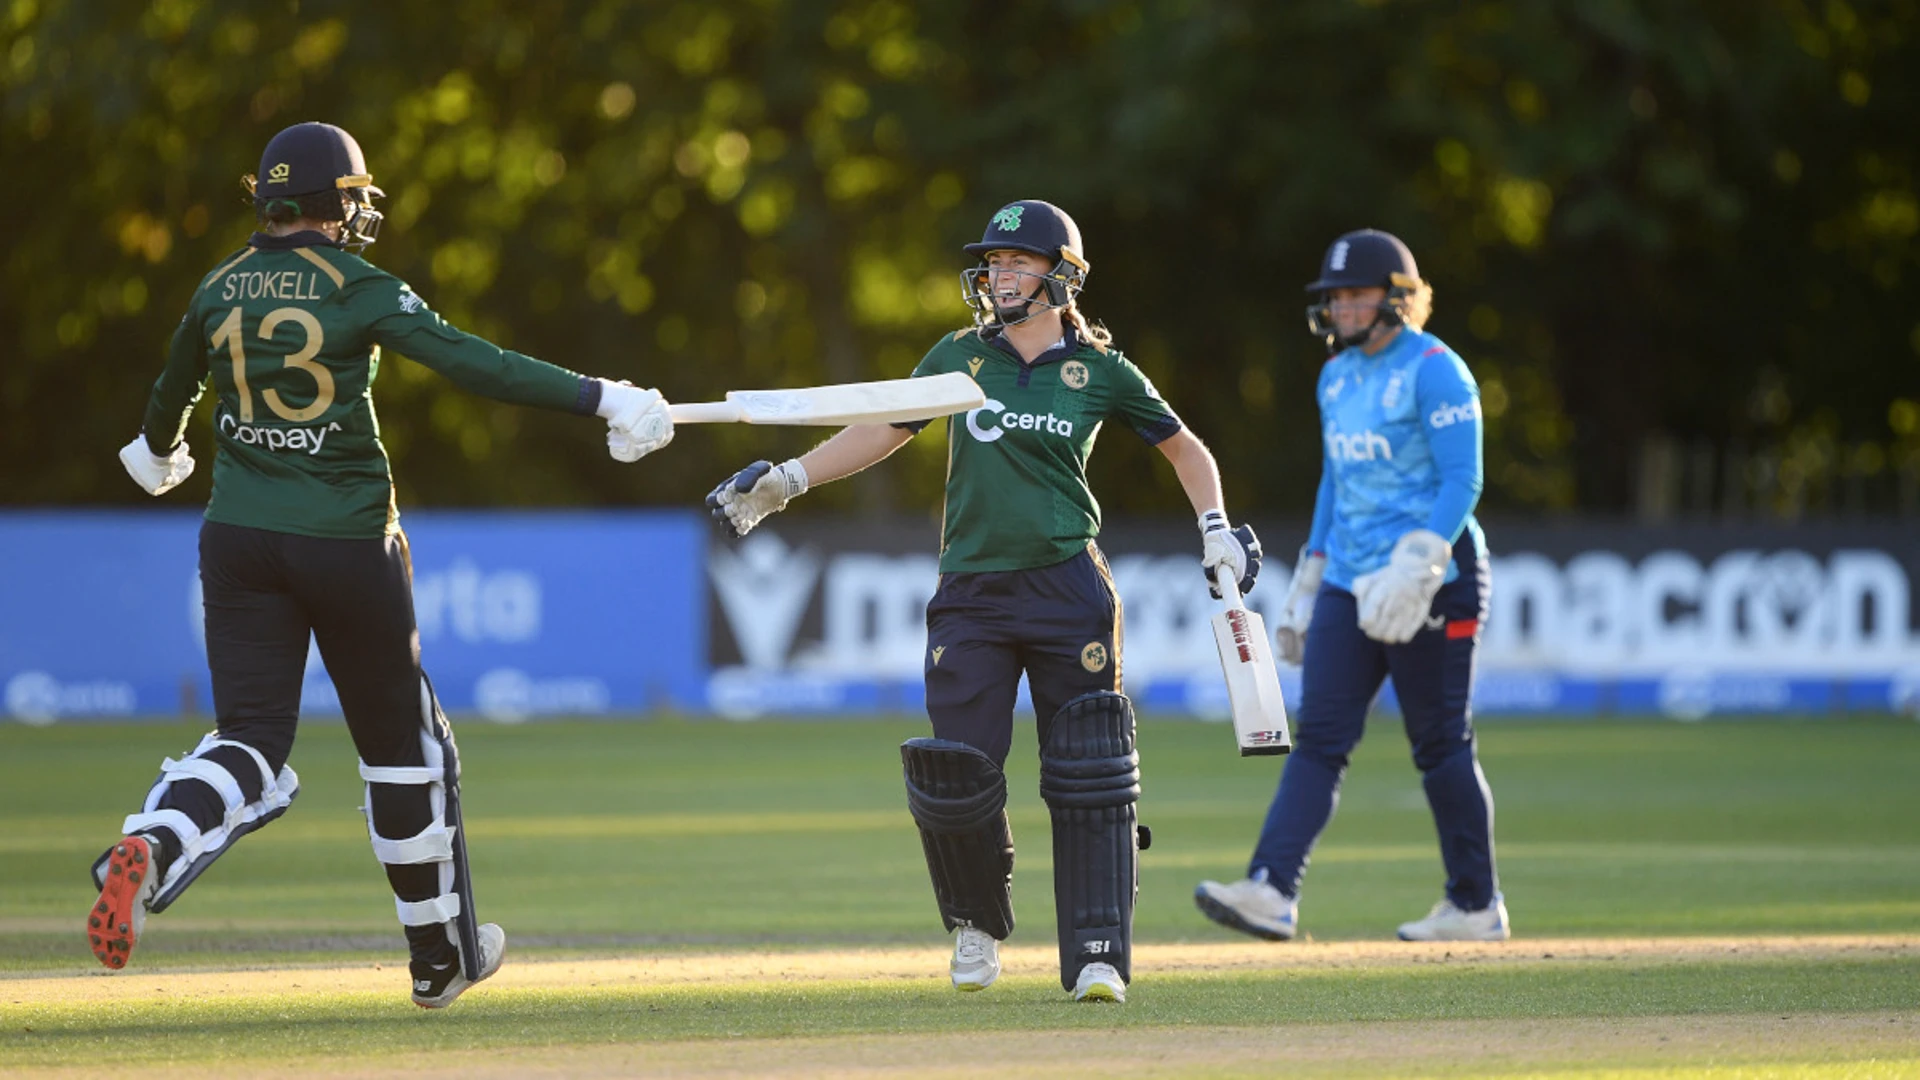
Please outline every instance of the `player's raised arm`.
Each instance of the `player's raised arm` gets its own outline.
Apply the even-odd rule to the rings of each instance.
[[[365,316],[372,341],[416,360],[472,393],[515,404],[601,417],[609,422],[608,451],[617,460],[630,463],[670,443],[674,432],[666,403],[656,390],[590,377],[505,348],[454,327],[429,308],[425,300],[398,278],[377,272],[353,283],[345,300]]]

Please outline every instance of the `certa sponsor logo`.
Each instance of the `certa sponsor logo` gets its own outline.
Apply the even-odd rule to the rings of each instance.
[[[1471,421],[1479,418],[1481,414],[1478,398],[1474,398],[1461,405],[1442,404],[1429,414],[1428,421],[1431,428],[1438,429],[1448,427],[1458,423]]]
[[[980,442],[994,442],[1010,430],[1034,430],[1067,437],[1073,436],[1074,426],[1072,421],[1059,418],[1051,413],[1044,414],[1009,412],[1004,404],[994,399],[988,399],[982,406],[965,414],[967,430]]]
[[[1328,456],[1334,460],[1349,462],[1392,460],[1392,447],[1386,437],[1370,429],[1348,434],[1342,433],[1330,424],[1325,433]]]

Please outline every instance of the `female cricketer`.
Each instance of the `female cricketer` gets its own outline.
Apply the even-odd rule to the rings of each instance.
[[[917,366],[915,377],[966,371],[988,396],[983,407],[948,419],[949,458],[937,590],[927,609],[926,696],[934,737],[911,739],[901,747],[909,807],[920,833],[941,917],[956,937],[949,974],[958,990],[984,990],[999,974],[998,946],[1013,930],[1010,887],[1014,850],[1006,815],[1004,763],[1010,749],[1018,682],[1026,674],[1036,715],[1043,798],[1051,811],[1062,986],[1082,1001],[1124,1001],[1137,882],[1139,768],[1132,705],[1121,692],[1121,603],[1096,540],[1101,516],[1084,471],[1101,424],[1116,419],[1167,456],[1200,521],[1203,569],[1231,572],[1244,591],[1253,587],[1261,552],[1251,530],[1227,523],[1215,461],[1138,368],[1115,349],[1106,328],[1088,322],[1076,303],[1089,269],[1079,231],[1067,214],[1047,202],[1023,199],[994,213],[980,242],[964,248],[982,262],[961,275],[976,325],[941,338]],[[802,457],[776,466],[758,461],[718,486],[707,501],[716,519],[738,537],[810,487],[858,472],[895,452],[925,424],[851,425]]]
[[[1283,941],[1295,936],[1299,890],[1312,847],[1332,816],[1350,753],[1362,736],[1366,711],[1385,678],[1390,676],[1437,829],[1447,877],[1444,897],[1425,918],[1398,927],[1405,940],[1505,940],[1510,930],[1494,867],[1492,795],[1478,762],[1469,708],[1470,683],[1490,590],[1486,541],[1472,513],[1482,487],[1481,416],[1477,386],[1461,358],[1423,327],[1431,311],[1431,292],[1406,245],[1388,233],[1364,229],[1339,237],[1326,252],[1308,311],[1309,327],[1335,351],[1317,381],[1325,456],[1310,534],[1301,552],[1275,634],[1284,657],[1303,666],[1302,699],[1295,713],[1294,744],[1244,880],[1199,883],[1195,901],[1209,919],[1259,937]]]
[[[88,913],[88,936],[95,955],[112,970],[125,967],[148,914],[163,911],[235,841],[286,812],[299,784],[287,761],[294,741],[309,636],[316,640],[359,755],[371,844],[389,879],[411,952],[412,998],[421,1007],[442,1008],[501,965],[505,934],[476,918],[459,810],[459,761],[453,735],[421,666],[411,588],[411,562],[369,390],[385,345],[494,400],[606,418],[610,454],[629,463],[667,444],[674,433],[666,405],[655,391],[589,378],[502,348],[448,326],[407,284],[358,257],[377,234],[376,189],[356,140],[332,124],[302,123],[279,132],[266,146],[257,176],[247,176],[261,230],[201,281],[173,338],[169,357],[150,395],[143,431],[119,453],[130,474],[149,494],[160,495],[186,479],[194,466],[183,432],[207,380],[214,386],[215,477],[201,532],[199,562],[217,729],[179,760],[169,759],[124,834],[93,866],[99,898]]]

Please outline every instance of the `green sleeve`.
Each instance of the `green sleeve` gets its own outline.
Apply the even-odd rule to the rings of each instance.
[[[501,347],[453,327],[431,310],[420,296],[398,278],[380,272],[350,284],[347,302],[368,328],[372,341],[426,366],[466,390],[482,396],[519,405],[590,414],[598,400],[598,384],[570,370]]]
[[[151,392],[142,429],[149,448],[156,456],[166,456],[180,443],[193,408],[201,395],[208,373],[206,348],[201,340],[197,301],[191,305],[173,334],[167,361]]]
[[[927,353],[916,366],[910,376],[916,378],[941,374],[961,369],[955,358],[965,354],[956,344],[960,338],[971,331],[960,331],[942,338]],[[931,424],[930,420],[894,422],[891,426],[917,434]]]
[[[1161,396],[1151,380],[1136,365],[1117,352],[1109,355],[1113,365],[1115,390],[1110,415],[1123,419],[1140,437],[1151,445],[1156,445],[1182,430],[1184,424]]]

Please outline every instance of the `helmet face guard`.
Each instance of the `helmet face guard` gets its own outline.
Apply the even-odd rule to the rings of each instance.
[[[1389,275],[1385,295],[1377,307],[1377,319],[1355,335],[1342,337],[1332,314],[1331,290],[1321,292],[1316,301],[1306,307],[1307,324],[1311,335],[1325,339],[1330,350],[1363,345],[1377,327],[1394,327],[1408,324],[1414,296],[1426,285],[1421,280],[1396,272]],[[1347,287],[1372,287],[1368,286],[1342,286]]]
[[[1037,275],[1022,271],[998,270],[984,263],[961,272],[963,298],[971,309],[976,326],[981,327],[1018,325],[1048,310],[1061,310],[1072,304],[1084,286],[1090,264],[1071,249],[1061,248],[1057,252],[1057,260],[1048,273]],[[1024,277],[1038,278],[1042,285],[1041,291],[1024,300],[1025,314],[1015,318],[1004,317],[990,283],[995,273],[1017,273]],[[1011,245],[997,250],[1021,250],[1047,257],[1056,253]]]

